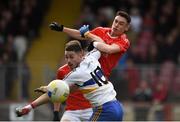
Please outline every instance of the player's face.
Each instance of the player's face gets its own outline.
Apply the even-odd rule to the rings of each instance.
[[[72,51],[65,51],[65,59],[67,63],[70,67],[72,69],[76,68],[80,63],[82,61],[83,53],[81,52],[77,52],[79,53]]]
[[[124,17],[120,16],[116,16],[114,20],[111,28],[112,32],[111,31],[112,36],[119,36],[120,35],[129,29],[129,24],[128,24],[126,19]]]

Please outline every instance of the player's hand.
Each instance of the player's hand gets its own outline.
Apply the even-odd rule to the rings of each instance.
[[[47,91],[47,86],[42,86],[40,87],[35,89],[34,92],[41,93],[46,93]]]
[[[51,22],[53,23],[49,24],[49,27],[51,30],[58,31],[62,32],[64,27],[63,25],[56,22]]]
[[[59,112],[58,111],[54,111],[53,113],[54,117],[53,115],[53,121],[60,121],[59,114]]]
[[[82,37],[85,37],[88,32],[89,34],[89,25],[83,25],[82,28],[81,26],[79,30]]]

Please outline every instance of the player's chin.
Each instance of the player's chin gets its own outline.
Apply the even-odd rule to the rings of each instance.
[[[72,64],[71,64],[68,66],[72,69],[76,68],[76,66]]]

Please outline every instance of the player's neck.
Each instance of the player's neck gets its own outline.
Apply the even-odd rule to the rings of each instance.
[[[108,32],[107,34],[112,38],[117,38],[119,36],[117,35],[112,32]]]

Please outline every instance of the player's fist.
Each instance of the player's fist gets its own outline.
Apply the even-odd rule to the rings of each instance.
[[[82,37],[86,37],[85,36],[89,31],[89,25],[83,25],[82,28],[81,26],[79,30]]]
[[[59,32],[63,31],[64,26],[56,22],[51,22],[53,23],[49,24],[49,28],[52,30],[57,31],[61,31]]]
[[[46,93],[47,91],[47,86],[42,86],[40,87],[35,89],[34,92],[41,93]]]

